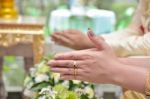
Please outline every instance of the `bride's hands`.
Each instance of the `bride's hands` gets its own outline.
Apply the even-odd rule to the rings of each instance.
[[[57,32],[53,33],[51,37],[54,42],[60,45],[62,45],[73,49],[80,50],[89,48],[93,47],[93,45],[91,41],[90,41],[86,35],[83,35],[85,34],[78,30],[69,29],[71,30],[66,30],[61,32]]]
[[[73,79],[86,81],[96,83],[115,83],[117,73],[116,75],[117,68],[121,65],[121,63],[117,57],[115,55],[113,51],[105,42],[103,38],[97,38],[91,30],[88,31],[88,36],[91,41],[92,41],[96,48],[94,49],[85,50],[70,52],[61,54],[57,54],[55,57],[55,60],[53,60],[49,61],[49,65],[51,66],[51,70],[54,72],[60,73],[61,75],[61,79],[66,80],[73,80]],[[75,68],[74,66],[75,64]]]

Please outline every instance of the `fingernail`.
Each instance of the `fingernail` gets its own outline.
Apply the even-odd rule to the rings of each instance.
[[[88,35],[92,37],[96,36],[95,35],[91,29],[89,27],[88,30]]]
[[[60,54],[58,54],[54,56],[55,61],[56,60],[63,59],[62,55]]]
[[[57,70],[57,68],[52,67],[51,70],[52,72],[56,72]]]
[[[50,60],[47,64],[49,65],[53,65],[54,60]]]

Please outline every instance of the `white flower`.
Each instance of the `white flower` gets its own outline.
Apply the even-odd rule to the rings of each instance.
[[[88,84],[90,83],[85,81],[85,82],[83,83]]]
[[[51,97],[53,99],[55,99],[55,95],[58,93],[56,91],[52,91],[50,87],[46,88],[43,88],[39,94],[44,94],[46,96],[47,95]]]
[[[49,81],[49,76],[48,75],[40,74],[39,75],[38,74],[36,78],[35,76],[35,82],[38,83],[45,81]]]
[[[31,88],[34,84],[35,83],[31,82],[27,84],[29,85],[26,86],[26,88],[31,89]]]
[[[75,92],[80,96],[84,94],[86,94],[85,90],[81,89],[82,88],[78,88],[74,90],[76,91]]]
[[[31,68],[30,71],[31,77],[34,77],[36,74],[36,69],[35,68]]]
[[[58,83],[60,79],[60,74],[58,73],[52,73],[52,78],[54,78],[55,83]]]
[[[46,99],[46,96],[42,96],[40,97],[38,98],[40,99]]]
[[[69,81],[65,80],[62,84],[64,86],[68,89],[69,87]]]
[[[73,80],[73,83],[76,84],[80,84],[82,82],[78,80]]]
[[[25,89],[23,93],[24,93],[25,96],[30,97],[35,97],[36,95],[36,93],[28,89]]]
[[[86,87],[85,90],[86,94],[88,94],[90,99],[94,97],[94,90],[90,87]]]

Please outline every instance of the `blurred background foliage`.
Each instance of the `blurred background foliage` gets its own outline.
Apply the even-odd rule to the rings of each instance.
[[[120,21],[125,20],[126,23],[122,23],[124,24],[123,27],[127,26],[129,23],[135,9],[138,2],[138,0],[106,0],[79,0],[81,4],[82,5],[86,7],[88,6],[88,7],[101,9],[112,10],[116,13],[117,19],[116,29],[120,29],[119,24],[120,26]],[[42,16],[48,16],[50,12],[56,9],[61,8],[69,8],[69,0],[36,0],[36,3],[35,0],[16,0],[17,2],[18,7],[20,14],[24,15],[35,16],[35,17]],[[132,8],[132,12],[131,9],[128,8]],[[129,10],[129,14],[128,12]]]
[[[121,29],[127,26],[129,23],[132,17],[136,7],[138,0],[100,0],[80,0],[81,5],[88,7],[95,8],[111,10],[115,12],[117,18],[116,29]],[[50,12],[56,9],[61,8],[69,8],[69,4],[68,1],[70,0],[16,0],[17,7],[19,12],[21,15],[25,15],[37,17],[42,16],[46,17],[49,16]],[[11,56],[7,56],[6,58],[5,56],[5,61],[3,71],[4,69],[5,79],[6,85],[15,86],[22,86],[24,77],[25,75],[23,68],[23,63],[22,58],[18,58]]]

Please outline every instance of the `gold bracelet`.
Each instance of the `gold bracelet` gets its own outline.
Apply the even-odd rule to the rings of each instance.
[[[145,94],[146,96],[150,96],[150,71],[149,69],[147,76],[146,84],[145,89]]]

